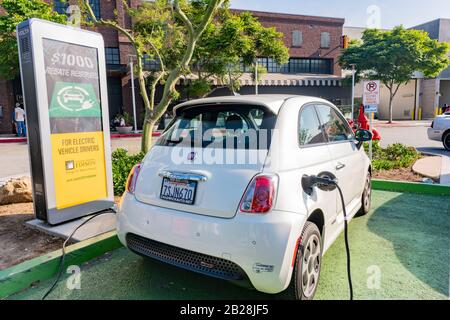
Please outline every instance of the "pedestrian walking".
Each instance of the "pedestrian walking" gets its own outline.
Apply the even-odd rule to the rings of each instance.
[[[15,119],[17,126],[17,136],[20,137],[25,137],[26,135],[25,116],[25,112],[19,103],[16,104],[15,113]]]

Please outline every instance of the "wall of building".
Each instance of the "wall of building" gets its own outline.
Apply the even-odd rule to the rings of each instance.
[[[439,106],[443,106],[445,104],[450,105],[450,80],[441,80],[440,83],[440,93],[441,95],[439,101]]]
[[[337,62],[341,51],[341,40],[343,29],[344,19],[334,18],[308,16],[289,14],[273,13],[254,11],[250,11],[265,27],[275,27],[278,31],[283,33],[285,45],[289,48],[290,57],[296,57],[325,58],[333,60],[333,67],[334,75],[341,76],[341,69]],[[299,48],[292,45],[292,35],[294,30],[298,30],[302,32],[303,42]],[[321,48],[321,32],[328,32],[330,35],[330,48]],[[234,10],[238,12],[241,10]]]
[[[422,109],[423,118],[433,118],[435,114],[435,111],[439,104],[438,97],[437,93],[439,93],[439,85],[440,81],[437,79],[425,79],[422,81],[421,90],[420,104]]]
[[[7,133],[12,133],[12,120],[11,115],[14,105],[14,101],[12,83],[11,81],[7,81],[3,79],[0,79],[0,105],[2,108],[2,113],[0,116],[0,132]]]
[[[411,120],[417,103],[416,96],[416,80],[412,80],[406,84],[401,86],[394,100],[393,107],[393,120]],[[389,120],[389,101],[390,93],[388,89],[383,84],[381,87],[380,100],[380,104],[378,110],[378,118],[382,120]],[[355,97],[362,99],[363,93],[363,83],[361,82],[355,86]]]

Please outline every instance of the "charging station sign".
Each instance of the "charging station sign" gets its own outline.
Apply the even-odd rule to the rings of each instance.
[[[36,217],[52,224],[59,223],[110,208],[113,204],[113,194],[110,149],[109,123],[103,38],[100,34],[44,21],[36,19],[31,19],[19,25],[17,29],[21,66],[22,79],[29,132],[29,145]]]

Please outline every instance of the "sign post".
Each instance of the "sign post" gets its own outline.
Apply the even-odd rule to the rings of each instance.
[[[37,19],[30,19],[18,25],[17,30],[23,91],[27,117],[29,150],[35,212],[37,218],[53,225],[111,208],[113,204],[113,191],[105,59],[103,38],[100,34]]]
[[[373,129],[373,115],[378,112],[378,107],[380,103],[380,81],[366,81],[362,84],[364,85],[363,101],[365,113],[369,113],[369,129],[371,133]],[[373,149],[373,142],[372,139],[369,143],[369,157],[372,161]]]

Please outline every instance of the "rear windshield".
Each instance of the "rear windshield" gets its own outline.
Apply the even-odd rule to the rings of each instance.
[[[185,109],[178,115],[174,119],[158,141],[156,145],[163,146],[174,146],[210,148],[241,149],[269,149],[272,133],[275,126],[276,119],[276,115],[269,110],[261,106],[241,105],[206,105],[204,106],[197,106]]]

